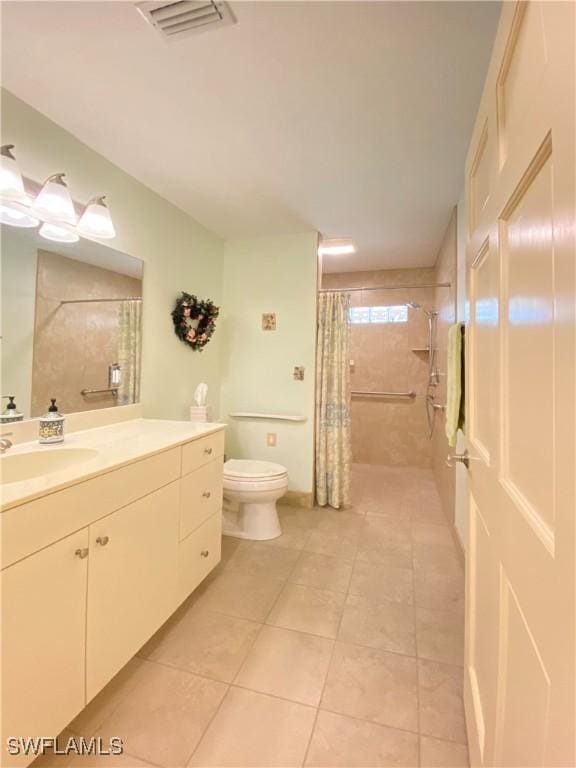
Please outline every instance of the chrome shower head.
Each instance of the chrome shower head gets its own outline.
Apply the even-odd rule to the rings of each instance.
[[[436,310],[429,310],[422,307],[419,303],[415,302],[407,302],[406,305],[408,307],[415,310],[420,310],[424,312],[429,318],[434,317],[438,314]]]
[[[421,309],[421,305],[416,302],[407,302],[406,306],[412,309]]]

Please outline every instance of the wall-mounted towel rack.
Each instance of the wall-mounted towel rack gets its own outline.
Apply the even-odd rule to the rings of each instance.
[[[260,420],[279,421],[302,422],[308,421],[305,415],[297,413],[262,412],[242,411],[229,413],[229,416],[234,418]]]
[[[395,398],[407,398],[412,399],[416,398],[416,391],[401,392],[381,391],[360,391],[352,390],[350,395],[363,396],[388,397]]]
[[[111,393],[113,397],[118,397],[118,387],[108,387],[106,388],[98,388],[94,389],[90,388],[85,388],[81,390],[80,394],[84,396],[92,394]]]

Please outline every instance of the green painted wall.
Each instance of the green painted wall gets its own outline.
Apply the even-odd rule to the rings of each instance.
[[[283,464],[289,471],[291,491],[311,492],[313,485],[314,415],[317,264],[317,232],[307,232],[301,234],[226,241],[225,245],[223,335],[222,419],[227,422],[227,453],[229,457],[268,460]],[[237,410],[297,412],[307,417],[304,423],[235,420],[228,415]],[[277,331],[262,331],[262,313],[277,313]],[[293,366],[305,366],[305,381],[294,381]],[[267,447],[266,433],[277,433],[277,447]]]
[[[21,170],[25,176],[41,183],[50,173],[66,172],[73,198],[82,203],[95,194],[107,194],[118,236],[113,242],[114,248],[144,260],[143,343],[142,397],[145,415],[150,417],[187,418],[195,387],[202,380],[210,387],[209,399],[215,414],[219,409],[222,333],[217,331],[207,348],[201,353],[190,350],[174,335],[170,312],[178,292],[184,290],[221,302],[223,278],[223,242],[193,219],[111,163],[40,113],[3,89],[2,94],[2,143],[13,143]]]

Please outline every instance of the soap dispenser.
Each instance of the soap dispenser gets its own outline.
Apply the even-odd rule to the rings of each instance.
[[[55,399],[51,399],[51,403],[46,414],[39,418],[39,444],[50,444],[59,443],[64,441],[64,417],[58,411]]]
[[[3,424],[15,422],[22,421],[24,417],[23,413],[19,412],[15,403],[15,396],[2,396],[7,398],[9,401],[4,411],[0,415],[0,423]]]

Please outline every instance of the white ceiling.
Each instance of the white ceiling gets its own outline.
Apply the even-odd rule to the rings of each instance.
[[[500,6],[494,2],[232,2],[238,24],[166,44],[128,2],[43,2],[3,2],[2,58],[4,86],[222,237],[261,235],[316,229],[326,237],[352,237],[359,247],[356,256],[332,258],[327,271],[432,265],[446,224],[463,185],[463,164],[488,61]]]

